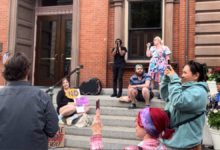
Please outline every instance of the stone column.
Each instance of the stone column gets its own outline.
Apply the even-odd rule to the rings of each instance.
[[[79,51],[80,39],[79,34],[80,36],[80,0],[73,0],[73,5],[72,22],[72,42],[71,59],[72,57],[71,62],[71,70],[75,69],[79,64]],[[77,83],[77,74],[75,74],[71,76],[71,85],[72,83],[75,87]]]
[[[8,41],[8,50],[10,53],[14,53],[15,49],[16,41],[16,37],[17,21],[17,14],[18,0],[10,0],[10,9],[9,22],[9,26]]]
[[[174,18],[173,14],[174,12],[174,4],[175,0],[165,0],[165,19],[164,17],[165,22],[164,22],[165,24],[164,31],[165,29],[164,34],[165,32],[164,37],[165,43],[172,51],[173,47],[173,36]]]
[[[114,7],[115,11],[114,18],[114,39],[121,38],[119,39],[123,39],[123,27],[122,29],[123,22],[124,20],[122,16],[123,16],[123,0],[110,0],[111,6]]]

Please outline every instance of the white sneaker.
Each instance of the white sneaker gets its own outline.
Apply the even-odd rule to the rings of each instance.
[[[73,120],[77,119],[80,115],[81,117],[81,114],[75,114],[72,116],[67,118],[66,121],[67,125],[70,126],[72,125]]]
[[[72,124],[72,120],[73,121],[72,117],[70,117],[66,119],[66,124],[69,126],[73,125]]]
[[[59,125],[64,125],[65,124],[62,119],[60,120],[59,121]]]

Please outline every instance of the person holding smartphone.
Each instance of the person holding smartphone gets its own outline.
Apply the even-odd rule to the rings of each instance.
[[[137,115],[135,123],[136,137],[142,140],[138,145],[131,145],[123,148],[123,150],[167,150],[166,146],[165,145],[161,143],[159,139],[169,139],[173,136],[174,130],[168,128],[169,126],[170,120],[166,112],[159,108],[151,108],[147,107],[139,111],[138,115]],[[92,135],[90,139],[90,150],[104,150],[103,138],[102,133],[103,126],[100,113],[100,109],[96,109],[96,114],[94,117],[93,122],[91,127],[92,131]]]
[[[181,149],[188,149],[199,150],[201,149],[201,145],[203,134],[203,129],[205,122],[205,117],[206,105],[208,101],[208,95],[209,89],[207,83],[206,84],[207,76],[206,71],[207,69],[205,64],[201,64],[197,62],[193,61],[189,61],[183,68],[182,79],[177,75],[170,65],[165,71],[165,75],[163,79],[162,79],[160,92],[162,97],[166,102],[165,110],[170,113],[171,122],[171,126],[175,125],[186,120],[196,117],[194,120],[188,121],[183,124],[179,126],[175,127],[175,133],[171,139],[162,141],[168,148],[172,150]]]
[[[112,93],[111,97],[119,97],[117,98],[121,97],[122,93],[123,83],[123,75],[125,64],[125,57],[127,50],[126,48],[122,46],[122,40],[120,39],[116,39],[115,42],[115,46],[112,50],[112,56],[114,57],[113,72],[113,95]],[[117,93],[117,84],[119,85],[119,89]]]

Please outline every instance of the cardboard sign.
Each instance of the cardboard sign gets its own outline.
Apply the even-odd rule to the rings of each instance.
[[[71,99],[75,99],[79,97],[80,97],[80,93],[79,89],[69,88],[71,89],[68,89],[65,93],[66,96]]]
[[[64,127],[65,126],[60,126],[58,131],[54,137],[53,138],[49,138],[48,141],[48,146],[49,148],[53,148],[64,147],[65,132]]]

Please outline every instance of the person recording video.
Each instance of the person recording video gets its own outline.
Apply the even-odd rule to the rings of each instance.
[[[119,97],[117,98],[121,97],[122,93],[123,83],[123,74],[125,63],[125,57],[127,50],[126,48],[122,46],[122,40],[120,39],[116,39],[115,42],[115,46],[112,50],[112,56],[114,57],[113,72],[113,95],[112,93],[111,97]],[[118,94],[117,91],[117,82],[119,86]]]

